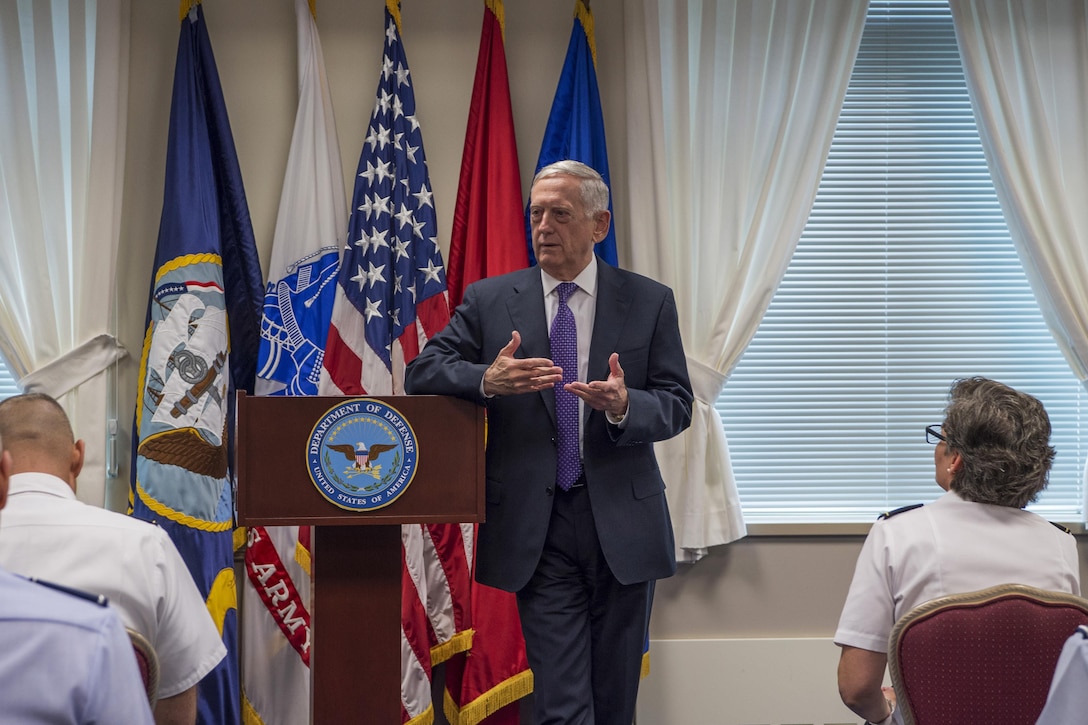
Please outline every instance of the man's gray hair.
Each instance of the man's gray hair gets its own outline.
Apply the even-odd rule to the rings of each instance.
[[[1037,398],[981,376],[955,381],[950,390],[942,429],[949,450],[960,454],[963,466],[951,480],[950,488],[967,500],[1021,509],[1033,501],[1046,486],[1056,450],[1049,444],[1051,425],[1046,410]]]
[[[533,187],[541,179],[561,175],[572,176],[581,180],[581,194],[583,203],[590,218],[594,217],[601,212],[608,210],[609,198],[609,190],[602,177],[595,169],[583,163],[572,160],[561,160],[550,164],[542,168],[535,176],[532,183]]]

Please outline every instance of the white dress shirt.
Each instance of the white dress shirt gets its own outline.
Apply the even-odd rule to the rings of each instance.
[[[173,697],[195,685],[227,654],[222,638],[182,558],[166,532],[157,525],[80,502],[65,481],[39,472],[11,475],[8,503],[0,518],[0,565],[8,571],[107,596],[111,607],[117,610],[124,624],[149,638],[160,660],[159,698]]]

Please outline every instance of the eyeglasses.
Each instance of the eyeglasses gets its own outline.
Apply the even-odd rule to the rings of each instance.
[[[925,429],[927,443],[935,445],[939,442],[948,440],[941,432],[942,426],[941,424],[927,426]]]

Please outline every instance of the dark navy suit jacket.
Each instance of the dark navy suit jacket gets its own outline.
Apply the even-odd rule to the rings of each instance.
[[[629,421],[623,430],[606,422],[605,413],[585,406],[582,447],[585,476],[602,551],[615,577],[624,585],[670,576],[676,569],[674,539],[662,479],[651,444],[677,435],[690,424],[692,393],[679,331],[675,301],[670,289],[648,278],[610,266],[598,259],[598,285],[594,327],[588,362],[589,380],[605,380],[609,374],[608,357],[617,351],[629,393]],[[556,420],[553,390],[485,399],[480,392],[482,375],[517,329],[523,341],[514,356],[551,358],[540,269],[533,267],[471,284],[447,327],[431,339],[407,369],[405,386],[408,393],[452,395],[486,405],[488,413],[486,464],[486,522],[480,525],[475,578],[485,585],[517,592],[530,580],[540,558],[551,513],[556,475]]]

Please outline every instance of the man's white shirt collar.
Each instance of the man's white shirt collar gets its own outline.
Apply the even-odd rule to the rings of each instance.
[[[592,255],[589,263],[576,277],[573,281],[581,290],[587,293],[592,297],[596,297],[597,281],[597,259],[595,254]],[[545,298],[552,293],[561,282],[550,275],[541,268],[541,274]]]
[[[33,493],[49,495],[72,500],[76,500],[76,494],[65,481],[53,475],[37,472],[13,474],[9,480],[9,496],[14,496],[26,493]]]

